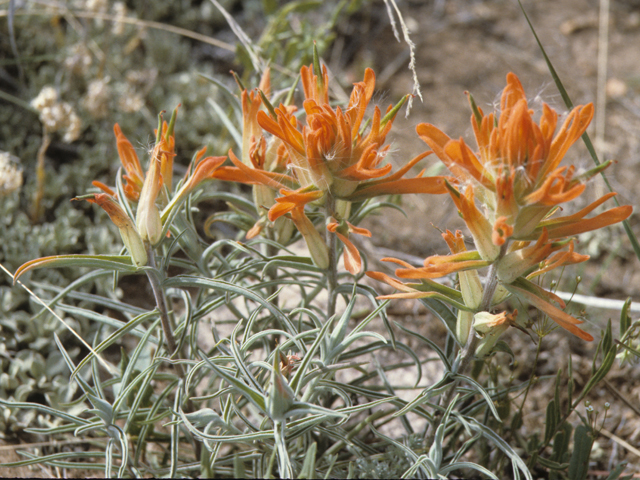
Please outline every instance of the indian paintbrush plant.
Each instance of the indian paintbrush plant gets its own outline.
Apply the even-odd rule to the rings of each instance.
[[[302,101],[296,104],[296,85],[284,92],[272,92],[269,68],[263,71],[259,88],[250,90],[240,83],[241,142],[225,156],[208,156],[206,148],[195,153],[185,176],[176,182],[172,162],[179,153],[174,132],[178,108],[166,123],[161,114],[146,169],[118,124],[113,127],[122,168],[113,186],[93,182],[100,191],[77,197],[102,207],[119,230],[125,247],[118,255],[66,255],[31,260],[16,271],[15,281],[37,268],[66,267],[91,269],[49,303],[48,307],[102,323],[101,336],[84,340],[87,355],[76,365],[60,340],[57,346],[81,392],[69,403],[92,405],[83,413],[65,411],[64,405],[41,405],[1,400],[5,408],[43,411],[55,419],[48,428],[31,428],[30,432],[55,437],[71,432],[88,439],[86,451],[37,457],[28,461],[104,470],[104,476],[195,476],[309,478],[372,475],[436,478],[477,473],[498,479],[510,463],[514,479],[542,468],[580,476],[592,445],[593,428],[577,427],[571,452],[569,416],[610,367],[618,351],[608,328],[598,347],[603,357],[585,388],[565,406],[558,401],[559,376],[544,435],[521,445],[522,405],[505,433],[508,414],[495,403],[515,404],[518,393],[534,388],[531,380],[504,389],[479,374],[498,351],[513,353],[499,338],[510,326],[527,332],[540,343],[549,329],[528,329],[508,300],[528,303],[565,330],[587,342],[594,339],[566,309],[565,301],[541,284],[547,271],[589,260],[576,251],[575,235],[615,224],[629,217],[633,208],[624,205],[587,217],[614,194],[608,194],[576,213],[562,216],[559,206],[580,196],[588,180],[611,165],[611,161],[583,173],[561,163],[568,149],[582,136],[593,116],[593,105],[574,107],[558,129],[559,115],[546,104],[537,123],[516,74],[508,73],[499,111],[486,115],[469,94],[477,150],[427,123],[419,124],[417,134],[430,148],[395,171],[388,159],[394,120],[408,96],[384,110],[372,104],[376,74],[368,68],[343,106],[331,101],[328,72],[315,51],[313,64],[301,68]],[[365,257],[355,238],[376,235],[358,224],[387,205],[388,195],[449,195],[468,228],[469,248],[461,231],[442,233],[451,254],[429,256],[419,268],[396,258],[396,277],[368,270],[367,275],[400,291],[384,295],[364,275]],[[73,290],[102,274],[147,276],[156,307],[148,311],[113,298],[73,297]],[[391,299],[420,299],[448,329],[447,348],[402,325],[392,326],[384,309]],[[228,220],[242,230],[237,240],[222,238],[210,243],[201,238],[192,213],[206,200],[223,200],[230,210],[207,221]],[[424,359],[395,335],[397,331],[435,351],[442,365],[441,379],[423,377]],[[433,176],[411,172],[423,159],[438,157],[451,175]],[[215,188],[222,181],[251,185],[253,201]],[[400,397],[401,377],[412,365],[416,371],[413,400]],[[380,365],[379,356],[386,350],[405,355],[412,361]],[[123,347],[120,363],[112,363],[104,351],[117,344]],[[500,454],[482,457],[488,444]],[[304,254],[291,248],[301,238]],[[373,320],[381,320],[382,329],[375,332]]]

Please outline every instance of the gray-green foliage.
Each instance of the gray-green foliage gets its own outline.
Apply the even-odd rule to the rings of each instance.
[[[233,205],[229,213],[216,217],[230,222],[243,233],[254,220],[246,199],[227,193],[196,192],[172,220],[171,236],[158,247],[157,267],[133,267],[125,255],[115,256],[120,247],[101,213],[95,225],[87,219],[88,207],[69,204],[67,198],[83,190],[97,173],[111,180],[115,173],[104,159],[115,158],[111,127],[102,123],[89,126],[95,144],[78,145],[79,159],[58,166],[47,187],[46,206],[58,220],[34,226],[19,207],[18,195],[2,200],[6,230],[2,262],[10,267],[42,255],[78,253],[85,245],[92,257],[61,257],[53,266],[66,268],[34,271],[30,285],[61,318],[52,315],[20,290],[1,287],[0,402],[4,434],[25,433],[45,439],[73,436],[88,439],[85,451],[48,451],[40,456],[24,453],[25,460],[14,465],[40,464],[57,467],[99,470],[104,476],[159,476],[347,478],[444,478],[480,474],[490,478],[533,478],[531,472],[550,472],[551,477],[585,478],[594,430],[586,424],[573,429],[567,421],[589,391],[607,374],[621,348],[613,342],[610,326],[603,335],[590,379],[580,392],[574,392],[573,371],[555,376],[554,398],[548,404],[545,427],[523,440],[523,412],[511,407],[532,381],[505,382],[492,373],[490,357],[469,376],[458,371],[460,356],[454,339],[455,309],[435,298],[422,302],[450,331],[446,342],[437,341],[399,324],[392,326],[376,291],[359,278],[341,273],[336,293],[341,299],[335,315],[329,317],[326,306],[327,275],[307,257],[265,238],[240,243],[225,237],[210,243],[197,236],[198,226],[192,222],[200,201],[223,200]],[[146,56],[109,56],[114,96],[108,100],[108,110],[138,142],[146,141],[149,111],[116,115],[118,95],[133,97],[142,92],[153,107],[167,108],[180,101],[187,121],[178,124],[177,134],[182,149],[206,142],[218,149],[232,144],[233,136],[212,123],[210,104],[201,100],[211,94],[211,83],[182,70],[192,66],[186,58],[187,41],[164,42],[166,33],[151,30],[144,35],[128,25],[121,40],[93,21],[86,22],[96,42],[141,42]],[[286,31],[283,11],[267,0],[262,7],[273,14],[260,44],[266,57],[285,62],[299,60],[299,50],[309,47],[313,22],[304,20],[300,31]],[[177,350],[168,351],[159,313],[146,289],[124,295],[112,286],[129,273],[141,274],[155,269],[166,297]],[[98,66],[91,64],[88,72],[65,72],[60,90],[75,102]],[[157,2],[136,14],[158,19],[182,13],[169,3]],[[634,328],[625,311],[621,323],[629,344],[624,351],[634,351]],[[354,209],[353,223],[384,205],[371,202]],[[436,380],[422,376],[425,362],[438,362],[440,375]],[[53,70],[44,64],[33,89],[54,79]],[[292,2],[292,12],[319,7],[319,2]],[[190,25],[194,14],[192,9],[175,19],[175,25]],[[24,151],[34,153],[38,139],[34,135]],[[135,297],[148,297],[144,306],[130,305]],[[407,401],[399,392],[412,388],[417,392]],[[248,4],[246,13],[261,12],[257,2]],[[286,48],[277,50],[278,34],[286,38]],[[33,182],[23,191],[23,202],[33,191]],[[454,389],[450,404],[438,403]],[[494,351],[514,354],[507,344]],[[212,18],[217,16],[203,5],[199,8]],[[229,123],[237,119],[237,111],[229,111]]]
[[[195,149],[208,144],[213,154],[224,154],[233,143],[206,101],[218,89],[198,74],[214,75],[219,65],[233,65],[233,53],[205,45],[194,45],[194,41],[164,30],[91,17],[102,14],[117,16],[124,2],[79,2],[43,10],[39,4],[17,4],[13,23],[18,59],[7,42],[2,44],[0,67],[13,81],[3,84],[3,102],[0,111],[0,148],[21,159],[24,182],[22,189],[0,199],[0,261],[10,272],[31,259],[49,255],[116,252],[120,249],[118,234],[102,212],[95,213],[88,205],[70,201],[74,196],[85,193],[94,179],[113,185],[119,164],[112,127],[118,121],[135,146],[144,165],[156,112],[182,105],[176,134],[180,148],[177,164],[185,164]],[[57,361],[49,359],[50,354],[57,355],[51,336],[52,330],[66,337],[63,326],[49,314],[40,317],[41,322],[30,322],[30,318],[39,308],[28,302],[26,292],[3,285],[3,316],[1,330],[5,358],[20,358],[10,373],[7,360],[2,360],[0,372],[3,397],[25,399],[31,392],[62,399],[66,386],[60,384],[61,372],[51,373],[44,366]],[[37,111],[28,104],[47,84],[54,87],[61,102],[67,102],[80,119],[81,135],[69,145],[64,140],[62,131],[51,132],[52,143],[47,150],[43,204],[45,215],[35,223],[30,213],[36,189],[35,176],[36,157],[43,140],[43,133]],[[129,19],[163,22],[216,37],[228,27],[222,14],[210,3],[135,2],[126,6]],[[313,14],[308,8],[281,9],[246,1],[243,22],[252,25],[252,34],[258,36],[268,23],[269,42],[273,42],[287,19]],[[77,278],[84,270],[68,268],[38,271],[31,277],[44,285],[64,285]],[[95,326],[87,322],[79,331],[88,338],[96,336]],[[96,286],[99,294],[106,294],[110,282],[103,279]],[[299,45],[296,39],[280,39],[286,43],[309,52],[308,45]],[[36,288],[35,292],[47,299],[53,294],[51,290]],[[289,47],[293,70],[298,67],[299,59]],[[277,15],[279,23],[264,19],[264,12]],[[313,36],[313,29],[305,28],[303,34]],[[232,2],[222,1],[222,7],[230,8]],[[14,421],[7,417],[7,426]]]

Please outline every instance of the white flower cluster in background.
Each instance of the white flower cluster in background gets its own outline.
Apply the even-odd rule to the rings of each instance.
[[[64,131],[62,139],[64,143],[70,143],[76,140],[80,135],[82,125],[79,117],[71,105],[66,102],[60,102],[57,91],[52,86],[45,86],[41,91],[36,98],[32,100],[31,105],[40,112],[40,119],[44,126],[47,132],[52,133],[60,131]]]
[[[5,196],[18,189],[22,186],[23,181],[22,172],[19,166],[18,159],[7,152],[0,152],[0,197]]]

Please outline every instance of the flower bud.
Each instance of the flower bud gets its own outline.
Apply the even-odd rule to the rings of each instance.
[[[284,377],[281,372],[279,350],[277,350],[274,356],[274,361],[270,385],[268,391],[268,397],[266,403],[267,414],[274,421],[285,421],[287,412],[291,409],[295,399],[295,394]]]
[[[476,350],[476,356],[482,357],[490,353],[500,336],[507,330],[509,326],[514,325],[517,314],[517,309],[510,315],[506,311],[499,314],[492,314],[488,312],[478,312],[474,316],[473,326],[476,332],[483,336]]]
[[[157,197],[162,187],[162,178],[160,174],[160,164],[155,155],[152,155],[151,162],[141,192],[136,215],[136,224],[139,234],[143,241],[148,242],[152,245],[159,243],[162,238],[162,225],[160,213],[155,203]]]

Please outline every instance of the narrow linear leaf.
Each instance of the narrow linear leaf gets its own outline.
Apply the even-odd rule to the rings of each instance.
[[[16,270],[14,277],[14,283],[24,274],[29,271],[41,268],[60,268],[64,267],[79,268],[83,267],[94,268],[101,268],[107,270],[118,271],[128,273],[133,273],[143,270],[144,267],[139,268],[132,264],[130,256],[100,255],[62,255],[58,256],[52,256],[35,259],[25,263]]]

